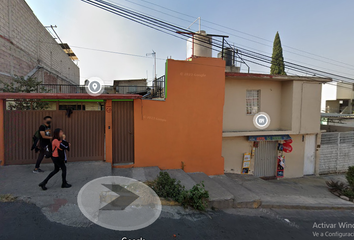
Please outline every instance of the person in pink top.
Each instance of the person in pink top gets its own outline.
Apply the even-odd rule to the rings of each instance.
[[[52,143],[52,150],[53,148],[52,156],[52,160],[54,164],[54,169],[47,177],[44,181],[39,184],[39,185],[42,189],[43,190],[47,190],[47,189],[46,185],[50,178],[54,176],[55,174],[59,172],[60,168],[62,171],[62,183],[61,187],[64,188],[69,188],[72,186],[66,182],[66,170],[65,159],[62,157],[60,157],[59,151],[64,151],[62,150],[60,145],[63,135],[63,131],[58,128],[54,130],[54,131]]]

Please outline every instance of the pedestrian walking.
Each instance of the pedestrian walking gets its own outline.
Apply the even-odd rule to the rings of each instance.
[[[66,170],[65,159],[63,150],[60,145],[61,145],[63,135],[63,131],[59,128],[58,128],[54,130],[52,144],[52,150],[53,148],[52,156],[52,160],[54,164],[54,169],[47,177],[44,181],[39,184],[39,185],[42,189],[43,190],[47,190],[46,185],[51,178],[57,173],[58,173],[61,168],[62,172],[62,183],[61,187],[64,188],[69,188],[72,186],[66,182]]]
[[[67,141],[66,140],[66,136],[64,133],[62,136],[62,140],[60,144],[60,148],[63,149],[64,157],[64,162],[67,163],[67,151],[70,151],[70,148],[71,144]]]
[[[44,157],[50,153],[52,149],[51,146],[51,138],[52,140],[51,133],[51,126],[52,118],[51,116],[47,116],[43,118],[44,122],[39,128],[39,148],[40,152],[37,159],[33,173],[37,173],[44,172],[44,171],[40,169],[40,165]]]

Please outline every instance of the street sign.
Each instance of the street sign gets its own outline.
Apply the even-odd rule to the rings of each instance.
[[[270,118],[268,114],[264,112],[260,112],[256,114],[255,114],[253,118],[253,122],[255,127],[259,129],[266,129],[270,124]]]
[[[94,223],[102,227],[114,230],[125,231],[132,231],[147,227],[156,221],[160,215],[162,209],[160,200],[156,193],[149,187],[143,183],[131,178],[116,176],[108,176],[106,177],[98,178],[91,181],[84,185],[79,192],[77,200],[78,200],[78,205],[84,216]]]

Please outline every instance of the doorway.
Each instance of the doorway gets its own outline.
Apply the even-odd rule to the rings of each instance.
[[[112,115],[113,149],[113,164],[125,164],[134,163],[134,105],[133,101],[117,101],[112,103]]]
[[[259,141],[258,144],[258,148],[256,148],[255,153],[254,174],[254,176],[259,177],[272,177],[276,176],[276,167],[278,154],[277,150],[277,146],[278,142],[276,141]]]
[[[315,160],[316,142],[316,135],[306,135],[305,138],[305,142],[304,161],[304,175],[313,175],[315,172]]]

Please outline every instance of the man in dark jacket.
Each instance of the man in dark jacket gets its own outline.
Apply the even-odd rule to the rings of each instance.
[[[39,168],[42,161],[45,155],[46,151],[50,151],[51,153],[51,138],[52,140],[51,133],[51,122],[52,118],[49,116],[47,116],[43,118],[44,122],[44,124],[39,127],[40,138],[40,142],[39,147],[40,145],[40,151],[33,173],[36,173],[45,172]]]

